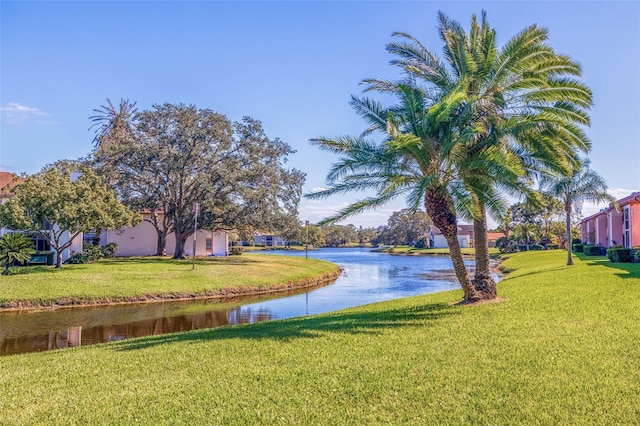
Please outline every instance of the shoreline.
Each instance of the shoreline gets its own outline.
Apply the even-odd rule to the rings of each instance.
[[[335,271],[293,282],[288,282],[258,287],[254,286],[226,288],[195,293],[171,293],[173,292],[122,297],[118,296],[92,299],[68,297],[51,300],[44,302],[40,301],[20,300],[7,302],[0,306],[0,313],[13,312],[33,312],[52,311],[63,309],[134,304],[160,303],[170,301],[178,301],[212,299],[232,299],[238,297],[284,292],[307,288],[320,287],[336,280],[344,272],[339,266]]]

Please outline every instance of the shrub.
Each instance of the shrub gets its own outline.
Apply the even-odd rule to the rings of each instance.
[[[611,262],[616,262],[627,263],[632,261],[631,253],[631,249],[625,248],[609,248],[607,251],[607,256]]]
[[[429,243],[428,239],[424,236],[421,236],[416,242],[414,245],[415,248],[424,249],[424,248],[428,248],[429,244]]]
[[[115,253],[118,251],[119,247],[117,243],[108,243],[108,244],[102,247],[103,256],[106,258],[111,258],[115,257]]]
[[[65,263],[72,264],[80,264],[89,263],[89,256],[84,252],[80,252],[82,253],[76,253],[69,257],[65,262]]]
[[[636,263],[640,263],[640,248],[636,248],[635,250],[634,248],[634,262]]]
[[[531,244],[533,245],[529,245],[529,250],[535,250],[540,251],[538,250],[543,250],[544,247],[542,245],[536,244]]]
[[[583,246],[583,251],[586,256],[603,256],[606,254],[606,250],[604,247],[598,246],[588,245]]]
[[[573,244],[573,251],[577,253],[581,253],[584,252],[584,244],[579,243],[577,244]]]
[[[230,248],[230,250],[229,254],[232,255],[241,255],[244,251],[243,247],[239,246],[234,246]]]
[[[580,238],[573,238],[572,241],[572,245],[575,244],[582,244],[582,242]]]
[[[548,244],[547,247],[548,251],[549,250],[559,249],[559,245],[557,244]]]

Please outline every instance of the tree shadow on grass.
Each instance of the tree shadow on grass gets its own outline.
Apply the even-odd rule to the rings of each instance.
[[[388,328],[409,327],[428,327],[434,322],[448,316],[461,314],[459,308],[450,306],[446,303],[435,303],[409,307],[369,312],[343,312],[324,314],[312,317],[305,317],[236,326],[230,326],[196,331],[154,336],[118,342],[111,349],[118,351],[125,351],[149,348],[157,346],[177,343],[181,344],[230,339],[271,339],[286,342],[298,338],[317,338],[330,333],[371,334],[378,334],[383,330]]]
[[[617,271],[616,275],[622,278],[629,279],[629,278],[636,279],[640,279],[640,264],[636,263],[630,263],[612,262],[605,256],[597,256],[592,257],[581,257],[581,260],[588,266],[602,266],[614,269]]]

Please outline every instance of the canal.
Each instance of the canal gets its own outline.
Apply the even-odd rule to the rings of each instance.
[[[309,257],[328,260],[340,265],[344,272],[336,281],[323,287],[292,292],[222,300],[215,299],[59,309],[53,311],[0,313],[0,356],[80,346],[144,336],[288,318],[323,313],[376,302],[459,288],[448,256],[406,256],[385,254],[361,248],[341,248],[309,251]],[[264,255],[272,256],[283,255],[305,256],[304,252],[274,251]]]

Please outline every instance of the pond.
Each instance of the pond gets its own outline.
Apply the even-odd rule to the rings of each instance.
[[[53,311],[0,313],[0,356],[93,344],[144,336],[295,317],[322,313],[375,302],[459,288],[448,256],[401,256],[375,252],[360,248],[340,248],[309,251],[309,257],[332,261],[342,267],[344,272],[334,283],[310,290],[222,300],[215,299],[59,309]],[[264,255],[288,255],[305,256],[304,252],[274,251]]]

